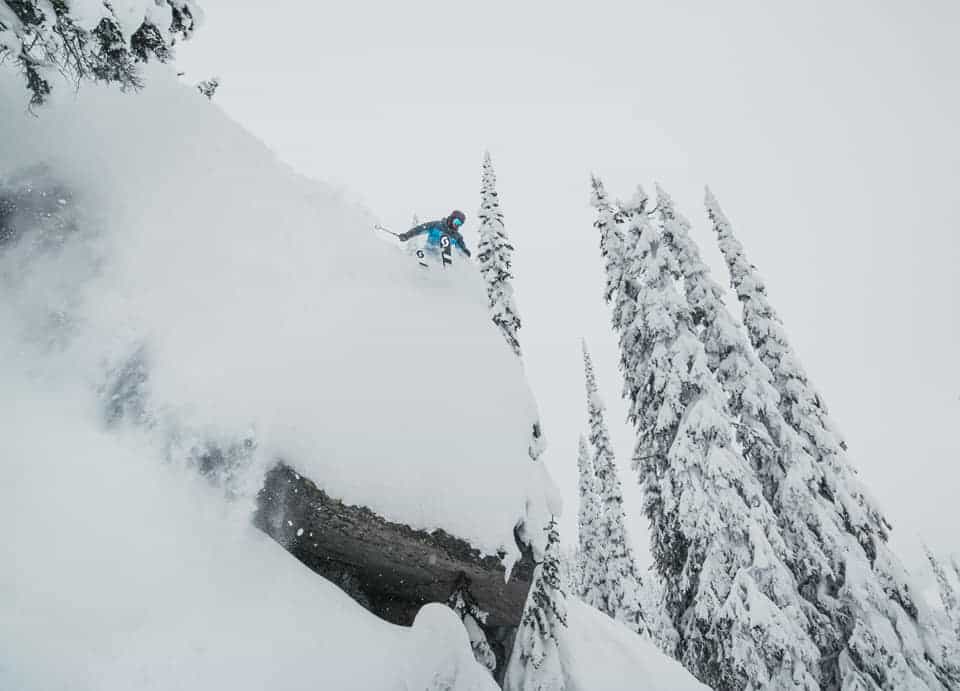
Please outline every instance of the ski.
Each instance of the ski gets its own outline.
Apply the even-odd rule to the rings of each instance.
[[[442,264],[444,268],[452,264],[451,247],[451,243],[450,238],[444,234],[440,236],[441,256]]]
[[[451,238],[445,234],[441,234],[439,238],[441,266],[445,268],[452,265],[452,245]],[[429,268],[430,264],[427,261],[425,249],[421,248],[415,251],[418,263],[422,267]],[[378,223],[374,225],[374,229],[388,234],[398,238],[402,238],[402,234],[393,231]]]

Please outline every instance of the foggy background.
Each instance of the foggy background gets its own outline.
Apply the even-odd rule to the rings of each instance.
[[[624,421],[617,348],[601,296],[603,274],[588,196],[590,172],[600,175],[612,196],[627,198],[637,184],[663,183],[688,219],[719,284],[729,280],[702,209],[703,185],[711,185],[753,263],[758,266],[799,355],[849,443],[851,459],[895,526],[894,543],[908,563],[917,566],[921,537],[938,552],[959,550],[960,368],[957,359],[960,242],[956,239],[960,180],[960,48],[960,4],[939,0],[906,5],[889,2],[812,2],[780,7],[759,3],[547,3],[353,2],[331,5],[302,1],[204,0],[206,21],[194,40],[179,46],[178,67],[190,84],[217,74],[222,82],[214,101],[306,176],[334,182],[395,230],[408,228],[413,214],[430,221],[458,207],[468,213],[467,242],[475,248],[482,153],[488,149],[493,157],[506,227],[516,249],[514,269],[525,365],[542,413],[549,448],[545,459],[565,496],[564,540],[576,541],[576,443],[586,421],[580,338],[590,343],[620,465],[632,535],[645,565],[647,537],[635,476],[628,463],[635,435]],[[421,411],[425,423],[437,412]]]

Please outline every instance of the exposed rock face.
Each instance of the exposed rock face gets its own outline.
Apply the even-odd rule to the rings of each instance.
[[[523,557],[514,567],[508,580],[501,560],[495,556],[485,556],[462,540],[439,530],[429,533],[387,521],[365,507],[347,505],[330,497],[312,482],[281,462],[269,471],[259,496],[254,524],[276,540],[308,567],[338,585],[363,606],[387,621],[402,625],[410,625],[421,606],[429,602],[446,602],[454,591],[465,584],[478,605],[489,615],[481,625],[497,658],[496,679],[501,680],[531,584],[534,564],[530,550],[524,549]]]

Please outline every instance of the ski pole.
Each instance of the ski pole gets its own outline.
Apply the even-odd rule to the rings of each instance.
[[[400,234],[394,232],[384,227],[379,224],[377,224],[373,227],[376,229],[394,236],[396,237],[400,237]]]

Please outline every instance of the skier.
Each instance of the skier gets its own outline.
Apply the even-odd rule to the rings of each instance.
[[[459,230],[465,221],[465,214],[459,210],[455,210],[444,219],[421,224],[397,236],[402,242],[422,234],[427,233],[426,247],[434,251],[440,248],[446,249],[446,245],[443,241],[444,236],[449,238],[449,242],[459,248],[469,258],[471,254]]]

